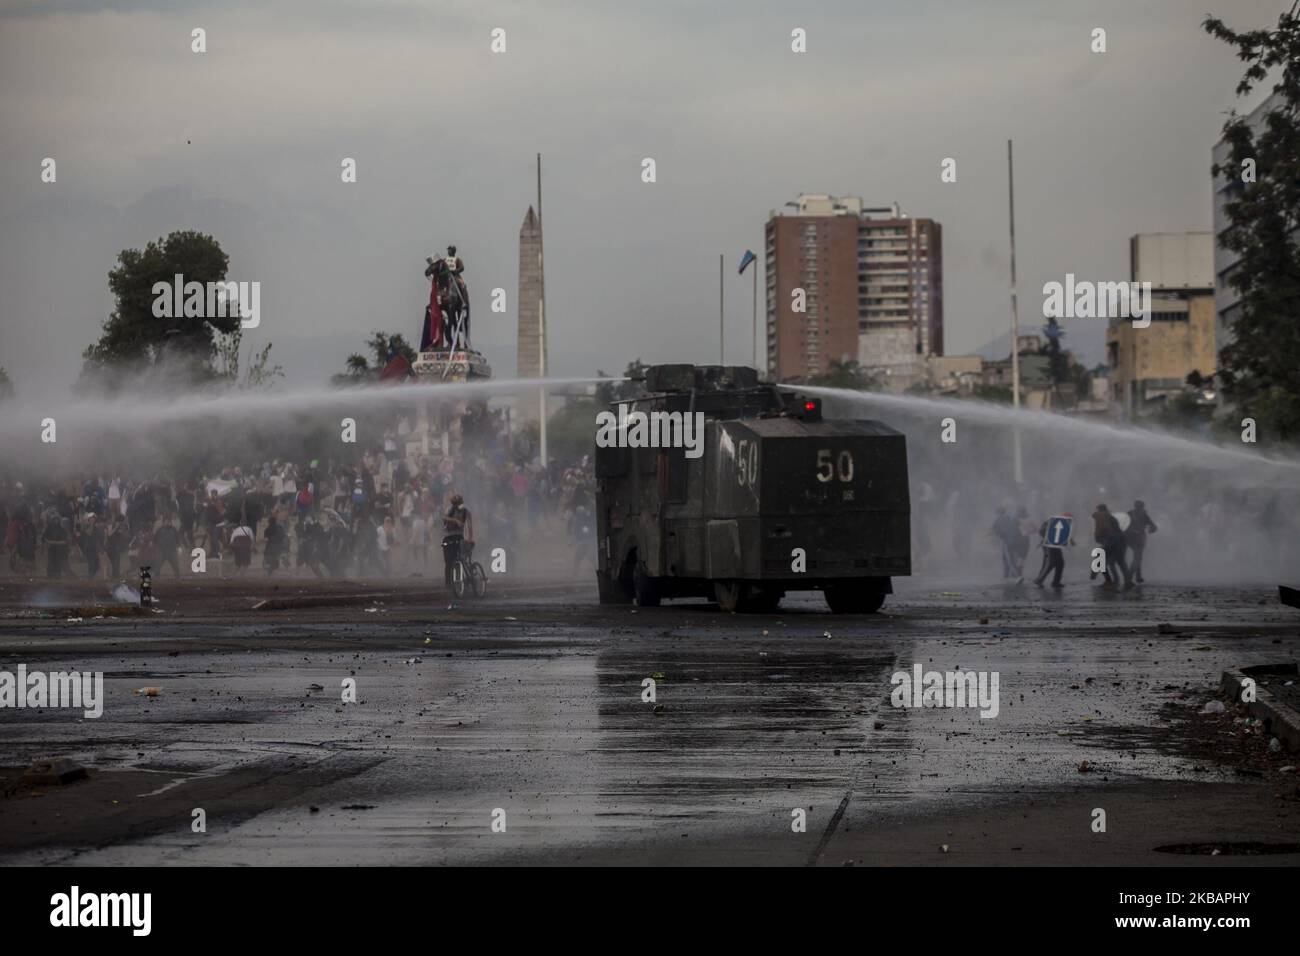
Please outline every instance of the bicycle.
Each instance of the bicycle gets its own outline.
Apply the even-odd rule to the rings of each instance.
[[[484,570],[480,564],[472,560],[473,544],[461,541],[458,551],[458,555],[450,570],[452,594],[458,599],[463,598],[468,587],[474,598],[481,598],[485,596],[487,588],[487,580]]]

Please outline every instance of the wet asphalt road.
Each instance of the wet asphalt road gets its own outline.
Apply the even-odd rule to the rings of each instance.
[[[0,668],[103,670],[108,701],[99,720],[64,711],[0,710],[0,766],[15,768],[41,756],[70,755],[94,769],[90,779],[63,787],[24,788],[12,769],[0,775],[0,863],[171,864],[710,863],[857,864],[1300,862],[1300,854],[1210,857],[1154,852],[1157,846],[1211,842],[1281,844],[1300,841],[1300,799],[1292,754],[1271,755],[1231,719],[1198,716],[1225,668],[1297,658],[1300,614],[1277,604],[1274,590],[1159,586],[1115,596],[1078,583],[1059,596],[1034,589],[903,582],[880,615],[841,617],[826,613],[819,595],[791,596],[777,615],[727,615],[699,601],[652,609],[598,608],[593,587],[537,587],[455,608],[422,599],[252,611],[258,582],[205,603],[178,601],[146,619],[0,618]],[[890,704],[891,675],[918,662],[931,669],[999,672],[999,714],[982,720],[977,709],[897,709]],[[357,703],[341,701],[343,679],[356,679]],[[641,699],[647,677],[656,680],[656,703]],[[1106,833],[1093,832],[1096,809],[1106,811]],[[191,826],[198,807],[206,814],[206,833]]]

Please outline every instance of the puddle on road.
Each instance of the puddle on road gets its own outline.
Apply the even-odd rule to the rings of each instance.
[[[691,607],[689,613],[645,615],[645,630],[545,625],[490,645],[481,629],[459,628],[425,646],[425,626],[414,625],[402,646],[211,650],[205,635],[166,674],[156,654],[139,655],[140,671],[122,672],[117,648],[103,655],[123,676],[114,688],[130,701],[124,714],[99,723],[0,723],[28,748],[60,743],[164,770],[209,770],[239,757],[256,762],[290,750],[317,756],[361,751],[380,760],[365,776],[283,804],[204,844],[205,862],[335,862],[482,859],[484,854],[621,841],[663,831],[677,839],[749,827],[789,832],[791,806],[831,811],[847,791],[872,813],[918,814],[1019,792],[1060,792],[1120,778],[1189,780],[1233,772],[1175,739],[1187,728],[1160,715],[1171,698],[1213,685],[1216,670],[1255,659],[1223,644],[1194,655],[1181,639],[1157,637],[1149,619],[1140,636],[1055,633],[1027,623],[1028,608],[1014,622],[993,617],[983,634],[964,611],[961,630],[927,610],[911,609],[908,622],[858,622],[808,614],[779,629],[772,618],[743,622]],[[935,670],[999,671],[1001,706],[997,719],[981,719],[978,710],[896,709],[890,704],[891,674],[916,664]],[[340,678],[356,675],[363,704],[344,708],[337,699]],[[150,703],[126,696],[149,672],[166,693]],[[496,806],[509,811],[512,837],[493,836],[487,825]],[[139,859],[145,847],[133,844],[101,855],[102,861]],[[658,711],[642,699],[643,679],[656,674]],[[177,846],[177,860],[196,860],[196,850]],[[363,813],[336,809],[357,803],[377,807]],[[313,819],[305,803],[319,803],[325,811]],[[1213,752],[1222,738],[1211,735],[1201,742]]]

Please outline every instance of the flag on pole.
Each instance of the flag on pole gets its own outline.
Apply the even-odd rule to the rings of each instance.
[[[756,260],[755,254],[750,250],[746,250],[739,266],[738,274],[742,274],[749,265]]]

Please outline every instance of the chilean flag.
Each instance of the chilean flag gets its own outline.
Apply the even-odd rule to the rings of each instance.
[[[390,359],[381,372],[380,377],[380,382],[402,382],[413,374],[409,361],[400,353],[395,355]]]

